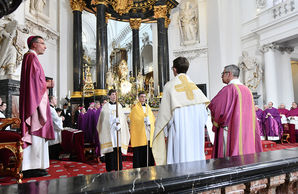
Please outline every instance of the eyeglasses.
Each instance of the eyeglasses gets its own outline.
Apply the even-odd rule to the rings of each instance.
[[[222,77],[225,73],[226,74],[231,72],[225,72],[225,71],[221,73]]]

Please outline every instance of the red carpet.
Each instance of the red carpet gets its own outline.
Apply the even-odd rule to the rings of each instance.
[[[63,161],[51,160],[49,169],[48,170],[49,175],[42,177],[35,178],[23,179],[23,183],[44,180],[64,178],[75,176],[85,175],[90,174],[95,174],[102,173],[106,172],[105,163],[99,163],[91,162],[85,163],[69,161]],[[264,152],[277,150],[289,148],[298,147],[298,143],[291,144],[277,144],[271,141],[262,141],[263,150]],[[128,155],[123,156],[123,170],[132,169],[132,153],[128,153]],[[11,177],[0,177],[0,185],[16,184],[16,180]],[[209,142],[205,142],[205,149],[206,159],[210,159],[212,152],[212,144]]]
[[[102,173],[106,172],[105,165],[104,163],[100,163],[98,164],[94,162],[95,163],[85,163],[69,161],[63,161],[51,160],[50,162],[50,166],[48,170],[48,175],[44,177],[39,177],[33,178],[23,179],[23,183],[30,182],[45,180],[54,179],[65,178],[69,177],[76,176],[91,174],[95,174]],[[5,185],[12,184],[16,183],[16,179],[15,179],[11,177],[0,177],[0,185]],[[124,161],[123,164],[123,170],[130,169],[132,168],[132,162],[128,161]]]

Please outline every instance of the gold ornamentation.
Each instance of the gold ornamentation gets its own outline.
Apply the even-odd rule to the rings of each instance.
[[[85,71],[83,73],[83,80],[84,84],[83,89],[83,96],[88,97],[92,96],[93,94],[94,96],[94,85],[92,80],[92,76],[90,70],[90,65],[89,67],[86,63],[85,65]]]
[[[181,75],[180,77],[179,75],[179,78],[182,83],[178,85],[175,85],[175,90],[178,92],[185,92],[188,100],[192,100],[194,99],[194,95],[193,90],[197,90],[198,88],[194,83],[190,82],[188,82],[187,77],[185,75]]]
[[[107,13],[106,12],[105,20],[107,24],[109,22],[107,21],[111,18],[111,14]]]
[[[159,18],[167,18],[167,12],[168,14],[167,5],[160,5],[158,6],[154,6],[154,18],[158,19]]]
[[[132,29],[138,30],[141,24],[141,20],[142,22],[141,18],[130,18],[130,25]]]
[[[95,93],[96,96],[107,95],[107,90],[105,89],[97,89],[96,88]]]
[[[70,5],[72,10],[74,11],[78,11],[82,12],[83,10],[86,6],[86,4],[84,0],[70,0]]]
[[[111,2],[111,4],[113,8],[120,16],[129,12],[133,5],[133,0],[115,0]]]
[[[165,28],[168,28],[169,24],[170,24],[171,20],[170,18],[166,17],[165,20]]]
[[[107,8],[107,2],[104,0],[92,0],[91,3],[91,5],[97,5],[101,4],[106,6]]]
[[[82,92],[80,91],[74,91],[71,96],[71,98],[81,98],[82,96]]]

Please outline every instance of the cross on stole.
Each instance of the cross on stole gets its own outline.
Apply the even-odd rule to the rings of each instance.
[[[185,75],[181,75],[180,77],[179,75],[179,78],[182,83],[178,85],[175,85],[175,88],[177,92],[185,92],[188,100],[192,100],[194,99],[194,95],[193,90],[197,90],[198,88],[194,83],[190,82],[188,82],[187,77]]]

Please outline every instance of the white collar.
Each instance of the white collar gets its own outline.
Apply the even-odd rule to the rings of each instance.
[[[240,80],[236,78],[237,79],[232,79],[228,84],[228,85],[232,84],[243,85],[240,81]]]
[[[31,52],[38,56],[36,52],[37,51],[35,51],[31,49],[29,49],[29,52]]]

